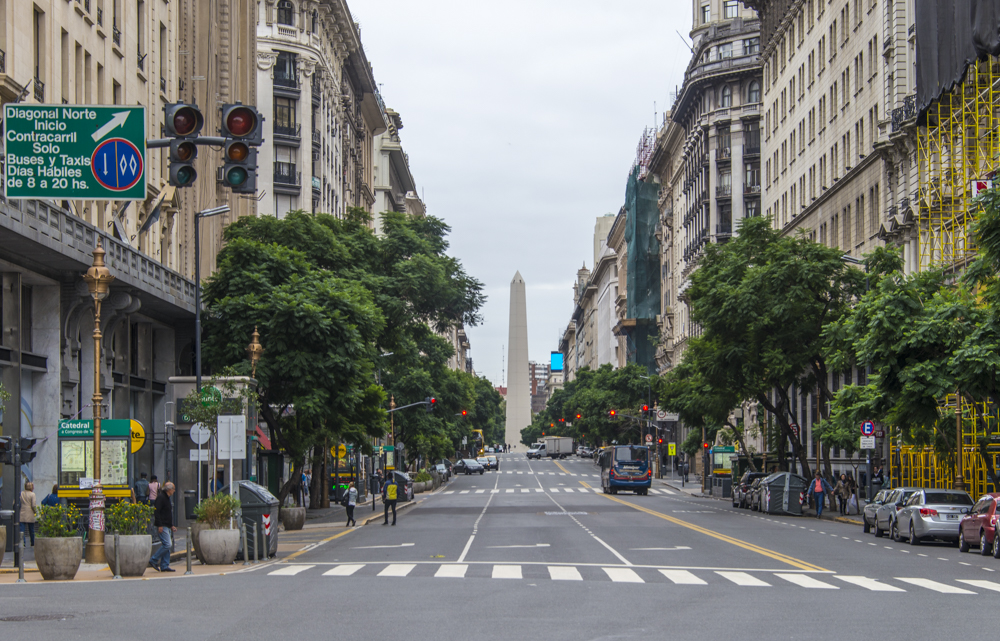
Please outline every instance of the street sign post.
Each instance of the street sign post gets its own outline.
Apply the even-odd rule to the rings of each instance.
[[[862,436],[860,439],[860,445],[859,449],[866,450],[871,450],[875,449],[875,436]]]
[[[671,456],[676,456],[677,452],[676,451],[676,443],[673,443],[673,442],[668,444],[668,455]]]
[[[42,105],[11,103],[4,106],[4,149],[6,157],[5,176],[6,196],[10,199],[42,199],[65,200],[84,199],[107,200],[144,200],[146,196],[146,127],[145,108],[141,106]]]

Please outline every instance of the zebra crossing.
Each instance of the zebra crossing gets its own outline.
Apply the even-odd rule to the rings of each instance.
[[[512,474],[516,475],[557,476],[587,477],[600,478],[600,474],[571,473],[559,472],[527,471],[500,470],[498,473],[511,475]]]
[[[458,494],[460,495],[471,494],[520,494],[543,493],[581,493],[585,494],[590,493],[602,493],[601,488],[571,487],[552,487],[548,488],[511,488],[489,489],[449,490],[440,493],[444,495]],[[648,493],[663,495],[676,495],[677,493],[671,490],[650,488]]]
[[[800,589],[834,590],[857,588],[873,592],[900,592],[927,590],[940,594],[969,595],[1000,592],[1000,583],[986,580],[898,577],[883,579],[861,576],[770,571],[661,568],[646,566],[585,566],[503,563],[359,563],[333,564],[281,564],[266,575],[282,577],[319,574],[325,577],[370,577],[511,580],[594,581],[642,584],[659,584],[675,586],[698,586],[721,585],[756,588],[789,587]]]

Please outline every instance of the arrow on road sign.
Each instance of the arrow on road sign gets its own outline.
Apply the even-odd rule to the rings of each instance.
[[[107,123],[98,129],[92,136],[92,137],[95,142],[100,140],[117,127],[123,126],[129,115],[128,111],[114,113],[112,119]]]

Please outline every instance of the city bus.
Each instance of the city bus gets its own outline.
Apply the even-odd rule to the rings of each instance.
[[[632,491],[639,495],[646,495],[651,485],[652,473],[649,448],[645,446],[633,445],[615,445],[604,448],[601,452],[599,458],[602,489],[605,494],[617,494],[619,490],[627,490]]]
[[[483,431],[479,429],[472,429],[473,437],[474,442],[470,445],[474,451],[476,457],[485,456],[485,445]]]

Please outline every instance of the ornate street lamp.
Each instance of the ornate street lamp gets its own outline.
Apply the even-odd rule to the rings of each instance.
[[[94,472],[93,485],[90,497],[90,524],[85,556],[86,562],[102,564],[107,562],[104,550],[104,506],[105,500],[101,485],[101,429],[102,395],[100,390],[101,360],[101,343],[102,335],[100,327],[101,303],[108,295],[111,283],[115,278],[105,264],[104,258],[105,253],[98,239],[98,244],[93,251],[93,264],[83,277],[94,300],[94,392],[92,398],[94,442],[93,451],[93,466]]]
[[[265,351],[259,341],[260,336],[256,325],[255,327],[251,342],[246,350],[248,352],[252,367],[252,378],[256,378],[256,366],[260,359],[263,352]]]

